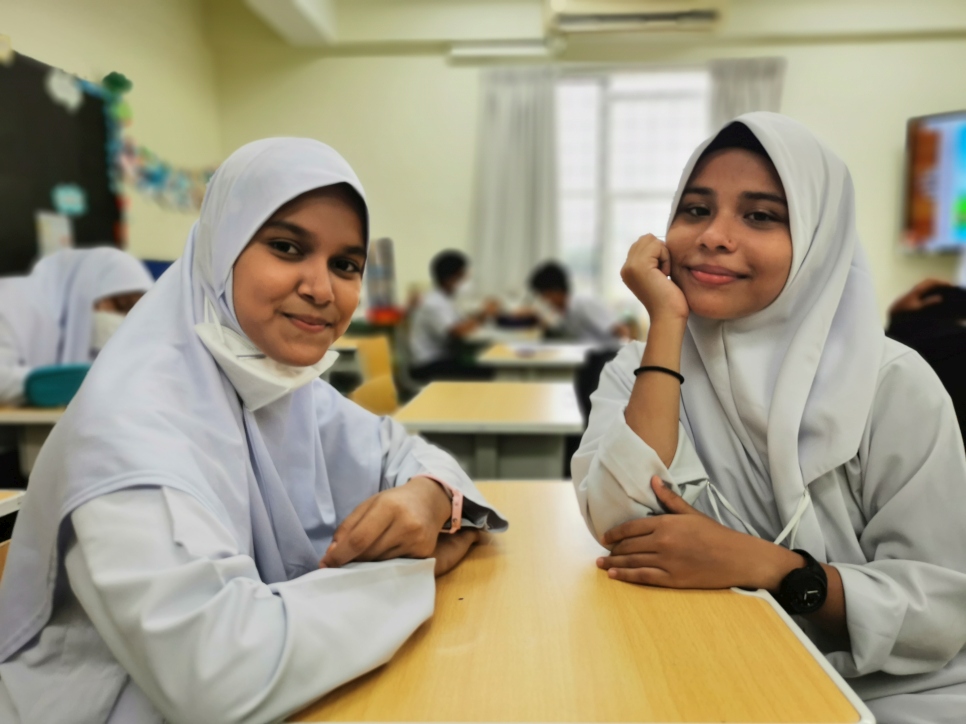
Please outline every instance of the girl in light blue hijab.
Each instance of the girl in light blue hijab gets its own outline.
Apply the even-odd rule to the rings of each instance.
[[[369,224],[363,189],[349,165],[332,148],[308,139],[267,139],[238,149],[215,173],[183,256],[140,303],[101,355],[38,458],[12,543],[0,593],[0,720],[31,722],[267,721],[282,718],[343,683],[387,661],[402,642],[433,612],[435,573],[456,565],[483,529],[507,526],[448,455],[342,398],[318,376],[335,358],[329,347],[346,329],[359,298]]]

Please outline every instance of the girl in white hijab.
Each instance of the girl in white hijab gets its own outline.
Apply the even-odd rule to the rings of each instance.
[[[459,562],[481,529],[506,527],[448,455],[349,402],[318,378],[336,356],[327,349],[346,328],[359,298],[369,228],[363,190],[351,167],[331,148],[309,139],[267,139],[240,148],[215,173],[183,256],[136,308],[101,355],[38,457],[13,538],[0,592],[0,720],[30,722],[261,722],[277,720],[385,661],[434,610],[434,569],[439,574]]]
[[[572,466],[579,503],[591,531],[612,553],[597,562],[615,580],[682,588],[754,587],[771,591],[883,722],[961,722],[966,706],[966,459],[951,401],[933,372],[917,354],[883,336],[869,272],[855,229],[853,188],[846,165],[800,124],[774,113],[746,114],[697,149],[683,173],[665,243],[648,234],[631,248],[621,276],[650,312],[648,344],[629,344],[605,370],[593,399],[590,422]]]
[[[26,377],[35,367],[92,361],[133,305],[154,283],[143,263],[113,246],[88,249],[71,249],[60,251],[39,261],[29,276],[0,279],[0,404],[18,404],[22,402]]]

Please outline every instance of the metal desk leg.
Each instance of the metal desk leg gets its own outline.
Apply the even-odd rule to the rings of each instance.
[[[474,478],[480,480],[490,480],[499,478],[498,444],[496,435],[479,434],[474,437]]]

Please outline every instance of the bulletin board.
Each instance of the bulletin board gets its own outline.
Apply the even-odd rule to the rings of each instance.
[[[39,255],[37,211],[46,211],[68,217],[75,247],[120,243],[121,225],[120,200],[112,189],[108,141],[109,130],[104,99],[91,84],[82,82],[57,69],[20,54],[14,54],[0,65],[0,275],[25,274]]]

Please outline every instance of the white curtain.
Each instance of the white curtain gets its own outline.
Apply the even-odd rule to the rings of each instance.
[[[724,59],[712,61],[709,66],[712,79],[711,100],[711,120],[713,128],[719,128],[742,113],[754,111],[780,111],[785,64],[784,58],[751,58],[747,59]]]
[[[553,69],[541,68],[492,69],[484,74],[479,127],[478,166],[473,247],[473,274],[478,290],[485,294],[512,294],[523,291],[528,274],[535,264],[555,255],[556,243],[555,76]]]

